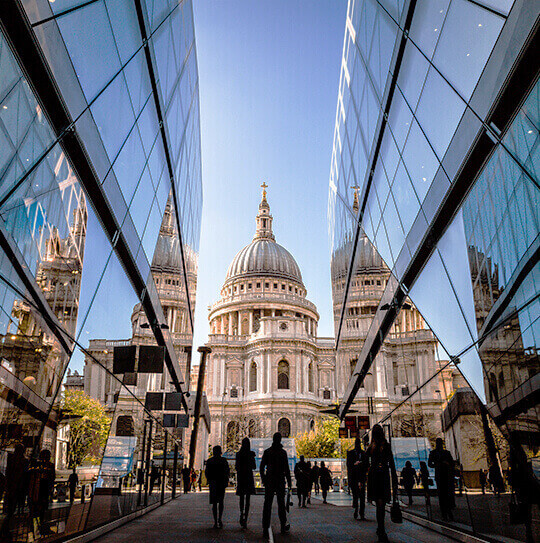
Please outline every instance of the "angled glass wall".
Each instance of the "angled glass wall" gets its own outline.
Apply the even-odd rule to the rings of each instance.
[[[198,74],[191,2],[160,2],[104,0],[76,3],[35,0],[8,0],[0,11],[0,480],[0,540],[24,541],[63,539],[170,498],[176,488],[176,472],[182,463],[183,429],[177,427],[177,415],[186,411],[184,396],[189,380],[202,200],[199,121]]]
[[[350,340],[347,319],[354,297],[355,257],[365,234],[391,273],[354,359],[356,363],[343,387],[342,417],[357,402],[367,382],[411,303],[436,337],[439,353],[436,359],[454,375],[434,379],[446,384],[446,391],[437,385],[443,401],[439,431],[414,432],[427,441],[415,451],[417,472],[437,437],[443,438],[457,465],[452,513],[439,508],[435,499],[426,492],[422,507],[412,503],[410,511],[473,533],[529,541],[540,531],[538,503],[540,462],[538,330],[539,181],[538,172],[539,120],[538,4],[521,1],[488,2],[461,0],[388,2],[384,0],[349,1],[330,178],[329,215],[333,262],[348,248],[348,269],[332,267],[333,283],[344,286],[333,294],[338,350]],[[398,408],[380,416],[390,437],[403,439],[401,422],[407,410],[415,426],[424,426],[427,419],[416,414],[417,391]],[[418,385],[421,391],[434,384],[427,373]],[[437,494],[436,480],[430,490]]]

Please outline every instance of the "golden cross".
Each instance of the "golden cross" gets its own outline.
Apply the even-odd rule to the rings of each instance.
[[[269,186],[264,182],[260,185],[261,187],[262,189],[263,187],[263,197],[266,197],[266,191],[265,189]]]

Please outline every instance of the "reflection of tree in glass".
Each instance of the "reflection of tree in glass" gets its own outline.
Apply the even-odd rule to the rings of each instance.
[[[79,466],[85,462],[96,463],[100,461],[106,443],[111,421],[104,408],[99,401],[93,399],[81,390],[66,390],[61,407],[65,414],[74,417],[70,420],[69,439],[68,462],[69,467]]]
[[[338,418],[331,417],[316,420],[312,430],[296,436],[295,441],[297,455],[303,455],[307,458],[345,458],[347,450],[351,447],[354,440],[347,439],[339,440],[339,428],[340,422]]]

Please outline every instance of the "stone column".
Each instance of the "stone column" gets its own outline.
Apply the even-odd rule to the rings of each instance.
[[[231,311],[228,315],[229,320],[228,329],[228,335],[231,336],[233,335],[233,320],[232,318],[233,314]]]
[[[220,334],[224,334],[224,327],[225,329],[224,320],[224,315],[223,313],[220,317],[220,328],[219,332]]]
[[[253,332],[253,310],[249,310],[248,312],[249,318],[249,334],[251,335]]]

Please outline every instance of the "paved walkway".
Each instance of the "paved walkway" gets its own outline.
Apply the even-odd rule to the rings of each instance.
[[[152,543],[202,542],[217,543],[239,542],[246,543],[263,541],[261,524],[263,496],[253,496],[247,530],[242,529],[239,525],[238,498],[232,493],[227,493],[225,501],[224,528],[220,530],[213,529],[213,522],[207,492],[181,495],[175,500],[139,518],[96,540],[100,543],[136,543],[143,540]],[[374,508],[368,504],[365,514],[369,520],[365,522],[355,521],[352,516],[352,508],[323,503],[319,500],[313,500],[311,505],[306,509],[298,509],[295,498],[295,505],[291,508],[290,515],[291,533],[282,535],[279,530],[279,521],[275,504],[272,521],[273,535],[274,542],[293,543],[333,543],[366,542],[373,543],[377,540]],[[440,535],[406,521],[401,525],[392,524],[387,517],[387,530],[392,543],[448,543],[452,541]]]

